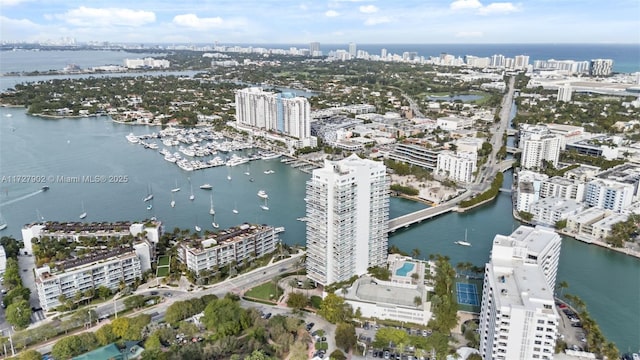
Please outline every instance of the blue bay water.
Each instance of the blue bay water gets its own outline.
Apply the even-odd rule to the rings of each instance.
[[[213,230],[208,212],[212,193],[216,212],[215,221],[223,228],[247,222],[284,226],[287,230],[281,236],[286,243],[303,245],[305,241],[305,224],[295,219],[305,216],[305,184],[309,175],[274,160],[252,162],[249,166],[221,167],[188,173],[165,161],[159,153],[127,142],[125,134],[147,134],[159,129],[116,124],[105,118],[59,119],[43,119],[26,115],[23,109],[0,108],[0,176],[24,175],[59,176],[121,175],[129,177],[124,184],[51,184],[51,189],[44,193],[37,193],[42,184],[0,184],[0,211],[10,226],[0,234],[20,237],[20,227],[37,219],[38,214],[47,220],[78,221],[83,205],[89,216],[84,221],[143,220],[155,215],[169,232],[175,227],[193,229],[196,224],[207,230]],[[640,261],[605,249],[587,245],[571,239],[564,239],[558,278],[571,284],[568,292],[582,297],[606,335],[622,349],[639,348],[640,320],[636,315],[640,313]],[[423,259],[434,253],[449,256],[453,264],[466,260],[481,267],[488,259],[494,234],[509,234],[518,224],[511,216],[511,203],[509,194],[501,194],[496,201],[475,211],[463,214],[451,213],[392,234],[388,242],[407,252],[418,248]],[[423,204],[392,197],[390,215],[394,217],[424,208]],[[257,193],[261,188],[269,193],[269,211],[262,211]],[[149,212],[142,200],[150,186],[154,194],[153,209]],[[466,228],[472,247],[457,246],[453,242],[464,238]],[[176,208],[169,207],[176,181],[182,190],[174,195]],[[195,201],[189,201],[189,178],[194,187]],[[204,183],[213,184],[213,191],[209,192],[197,188]],[[255,181],[251,183],[244,173],[248,169]],[[510,187],[511,178],[507,174],[504,187]],[[27,199],[2,205],[31,194]],[[271,175],[263,174],[268,168],[276,172]],[[239,209],[239,214],[232,214],[233,207]],[[233,177],[230,182],[226,178],[229,173]]]
[[[164,161],[158,153],[127,142],[124,136],[130,132],[141,134],[153,132],[159,129],[115,124],[106,118],[67,119],[53,120],[27,116],[20,108],[0,108],[0,175],[55,175],[72,176],[95,175],[127,175],[129,180],[126,184],[55,184],[47,193],[37,193],[40,184],[0,184],[0,210],[10,226],[0,234],[19,237],[21,225],[37,220],[37,213],[49,220],[78,221],[82,202],[88,214],[87,221],[143,220],[155,215],[169,231],[176,227],[193,229],[196,224],[210,231],[209,193],[197,188],[202,183],[212,183],[216,215],[215,220],[223,228],[247,221],[287,227],[282,239],[288,244],[305,244],[305,225],[295,219],[304,216],[304,185],[309,175],[282,164],[277,160],[252,162],[249,169],[256,181],[249,183],[245,166],[231,168],[232,181],[225,180],[229,170],[225,167],[187,173]],[[605,335],[624,351],[640,349],[640,261],[611,251],[564,238],[558,278],[571,284],[567,291],[583,298]],[[476,211],[464,214],[448,214],[398,232],[390,236],[390,243],[407,252],[417,247],[425,259],[431,254],[448,255],[454,263],[467,260],[480,267],[488,260],[491,242],[496,233],[509,234],[519,224],[511,217],[511,203],[509,195],[501,194],[496,201]],[[390,210],[391,218],[419,209],[424,205],[393,197]],[[5,89],[19,82],[40,79],[27,77],[0,78],[0,89]],[[269,193],[269,211],[261,211],[256,193],[263,188]],[[153,209],[149,212],[142,200],[150,186],[154,192]],[[175,196],[176,208],[170,208],[171,191],[177,181],[182,190]],[[466,228],[471,248],[458,246],[452,243],[463,238]],[[195,201],[189,201],[189,177],[194,187]],[[263,170],[274,169],[274,175],[264,175]],[[39,52],[39,60],[46,63],[46,55]],[[241,212],[235,216],[231,211],[235,206]],[[510,183],[510,176],[506,176],[506,188]],[[1,205],[25,197],[9,205]]]

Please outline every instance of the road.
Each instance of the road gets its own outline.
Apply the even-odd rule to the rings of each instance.
[[[492,127],[493,133],[490,142],[492,146],[492,150],[485,164],[471,189],[472,190],[478,192],[484,191],[489,188],[493,177],[499,169],[496,158],[497,157],[497,153],[503,145],[503,137],[509,126],[509,120],[512,108],[515,91],[515,77],[511,77],[508,86],[507,92],[503,98],[501,106],[500,118],[500,122]]]
[[[239,292],[240,290],[252,288],[258,284],[268,281],[283,273],[293,271],[302,268],[302,264],[299,262],[303,259],[304,251],[299,253],[290,258],[286,259],[270,264],[265,267],[254,270],[223,281],[211,286],[204,290],[189,292],[167,288],[150,288],[134,292],[134,294],[147,295],[151,295],[151,291],[156,291],[163,296],[164,301],[154,306],[149,307],[135,313],[136,314],[151,314],[156,318],[161,318],[164,314],[169,306],[175,302],[200,297],[211,294],[221,297],[230,292]],[[125,307],[122,298],[115,301],[109,301],[98,306],[94,309],[100,319],[114,314],[114,307],[119,312],[125,311]],[[33,348],[40,353],[45,354],[50,353],[57,339],[56,340],[41,344]],[[248,302],[243,302],[242,305],[249,307],[267,306]],[[100,327],[108,322],[103,322],[89,330],[95,332]],[[172,296],[165,296],[170,293]]]

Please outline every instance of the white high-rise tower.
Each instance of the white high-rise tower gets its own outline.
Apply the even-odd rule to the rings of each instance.
[[[521,226],[509,236],[496,235],[493,241],[490,263],[486,264],[480,320],[480,352],[484,360],[541,359],[553,360],[559,317],[555,307],[553,293],[555,284],[561,244],[561,237],[550,228]]]
[[[307,236],[306,240],[307,250],[307,276],[320,284],[325,285],[346,280],[355,275],[364,275],[369,267],[377,266],[385,263],[388,252],[389,185],[390,181],[386,173],[386,167],[380,162],[360,158],[354,154],[347,158],[336,162],[326,161],[323,168],[314,170],[311,179],[307,182],[306,193]]]

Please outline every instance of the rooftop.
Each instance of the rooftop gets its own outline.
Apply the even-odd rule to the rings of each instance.
[[[414,288],[388,285],[388,283],[378,284],[374,278],[367,276],[363,276],[355,282],[345,297],[349,299],[365,301],[369,301],[377,303],[384,303],[415,308],[414,299],[417,296],[423,298],[423,292],[420,287]]]
[[[188,247],[190,251],[197,250],[203,250],[206,248],[218,245],[222,245],[232,243],[268,230],[274,230],[276,229],[268,225],[260,225],[245,223],[240,225],[219,231],[210,235],[206,238],[198,239],[185,239],[183,244]]]

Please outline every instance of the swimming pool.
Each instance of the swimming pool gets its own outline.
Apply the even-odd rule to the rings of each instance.
[[[410,272],[414,269],[415,265],[414,263],[410,262],[405,262],[402,267],[398,268],[396,271],[396,275],[405,277]]]

